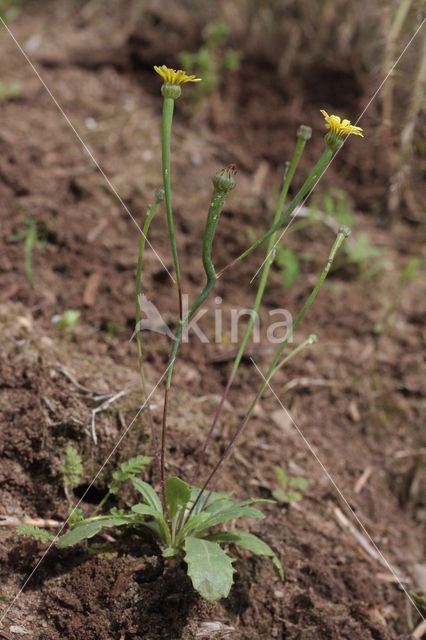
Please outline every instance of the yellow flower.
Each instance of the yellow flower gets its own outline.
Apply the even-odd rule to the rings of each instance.
[[[154,70],[161,76],[166,84],[175,85],[179,86],[186,83],[191,82],[197,82],[201,81],[201,78],[198,78],[194,75],[187,75],[185,71],[181,70],[176,70],[162,65],[161,67],[157,66],[154,66]]]
[[[363,137],[363,132],[362,128],[357,126],[351,125],[350,120],[346,119],[341,120],[340,116],[332,115],[328,115],[325,110],[322,109],[320,110],[326,121],[326,125],[332,135],[336,136],[340,139],[344,138],[351,134],[358,135]]]

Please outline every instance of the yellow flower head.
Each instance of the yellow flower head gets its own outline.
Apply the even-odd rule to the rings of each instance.
[[[332,115],[328,115],[325,110],[322,109],[320,110],[326,121],[326,125],[330,132],[332,134],[340,139],[346,138],[350,134],[358,135],[363,137],[363,132],[362,128],[357,126],[351,125],[350,120],[346,119],[341,120],[340,116]]]
[[[161,76],[166,84],[176,85],[179,86],[186,83],[191,82],[197,82],[201,81],[201,78],[198,78],[194,75],[187,75],[185,71],[181,70],[176,70],[162,65],[161,67],[157,66],[154,66],[154,70]]]

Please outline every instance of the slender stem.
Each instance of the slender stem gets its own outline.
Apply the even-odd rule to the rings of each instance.
[[[245,258],[256,249],[267,239],[278,230],[291,215],[304,198],[315,185],[320,178],[333,155],[334,151],[327,146],[322,155],[297,194],[287,209],[280,216],[277,222],[261,237],[249,247],[239,256],[223,268],[218,273],[219,277],[228,269]]]
[[[170,389],[173,372],[175,357],[182,338],[183,331],[190,320],[211,292],[217,280],[217,276],[211,258],[213,240],[216,228],[224,203],[226,197],[226,193],[215,188],[212,197],[207,218],[203,241],[202,257],[204,270],[206,275],[206,284],[184,318],[180,321],[176,332],[176,336],[169,357],[169,367],[166,379],[166,387]]]
[[[140,240],[137,269],[136,284],[136,335],[138,359],[139,370],[144,396],[146,400],[148,397],[143,362],[141,339],[140,318],[140,306],[139,299],[141,288],[142,268],[143,258],[146,240],[150,225],[158,209],[161,200],[157,196],[154,204],[148,209],[148,213],[143,228]],[[159,474],[161,470],[160,463],[160,459],[158,450],[157,437],[151,406],[149,402],[147,402],[153,448]]]
[[[292,351],[282,363],[279,362],[282,354],[285,348],[292,337],[295,330],[314,301],[323,283],[329,272],[332,263],[337,252],[344,240],[349,235],[350,231],[349,227],[343,226],[340,230],[331,249],[328,259],[313,290],[306,301],[293,324],[288,336],[281,344],[269,367],[260,387],[254,398],[244,419],[233,435],[230,442],[214,467],[208,476],[201,489],[199,494],[192,507],[192,511],[203,493],[219,469],[227,459],[237,439],[248,422],[257,403],[261,397],[273,374],[279,368],[292,357],[301,350],[298,348]],[[312,336],[307,340],[312,343]],[[304,346],[308,343],[306,340]]]
[[[203,242],[202,258],[207,280],[204,288],[195,301],[184,318],[180,320],[170,354],[169,358],[163,409],[162,438],[161,445],[160,477],[162,480],[162,486],[163,502],[166,502],[164,481],[165,469],[165,446],[167,431],[167,418],[168,390],[170,389],[174,364],[178,348],[182,338],[183,330],[191,318],[208,296],[212,290],[217,279],[211,256],[214,237],[217,224],[223,207],[227,192],[219,189],[215,187],[213,193],[208,213],[204,235]]]
[[[100,512],[103,506],[104,506],[111,494],[111,493],[112,492],[108,491],[99,503],[92,513],[90,517],[94,517],[95,516]]]
[[[265,263],[264,263],[258,289],[254,303],[253,308],[254,313],[251,312],[244,336],[234,361],[231,373],[217,409],[212,423],[209,429],[199,456],[197,464],[191,480],[191,486],[195,482],[218,420],[231,387],[247,345],[264,293],[267,284],[270,268],[273,261],[273,249],[275,242],[277,231],[270,236],[268,243]],[[287,168],[284,176],[284,180],[273,220],[273,225],[277,223],[281,216],[287,195],[306,142],[306,138],[298,136],[297,144],[295,152],[291,162]]]
[[[170,516],[167,502],[165,486],[165,452],[166,430],[167,413],[168,399],[168,389],[166,386],[164,394],[164,402],[163,411],[162,428],[161,449],[160,472],[160,481],[162,500],[163,511],[167,514],[168,521],[170,526],[171,526]]]
[[[174,99],[166,96],[163,103],[162,128],[162,159],[163,181],[164,186],[167,220],[169,231],[170,241],[173,257],[179,301],[179,316],[182,320],[182,299],[181,278],[175,236],[172,207],[171,198],[170,173],[170,154],[171,134],[174,106]]]

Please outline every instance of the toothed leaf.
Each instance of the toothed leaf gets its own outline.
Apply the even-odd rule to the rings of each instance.
[[[188,574],[191,579],[194,588],[206,601],[214,601],[227,597],[233,583],[233,576],[234,570],[232,566],[232,561],[217,543],[190,537],[185,540],[185,561],[188,566]]]
[[[53,536],[48,532],[36,526],[27,524],[22,524],[17,526],[17,535],[25,537],[30,537],[45,544],[54,540],[54,536]]]
[[[282,581],[284,578],[283,569],[281,563],[275,553],[269,545],[253,534],[241,531],[233,531],[231,532],[222,532],[208,536],[208,540],[212,542],[233,544],[248,550],[255,555],[270,557]]]
[[[108,486],[110,493],[115,494],[119,491],[119,483],[129,480],[138,476],[149,463],[151,461],[147,456],[139,455],[121,463],[119,468],[113,474],[113,478]]]
[[[101,518],[91,521],[84,522],[76,526],[59,539],[57,546],[60,548],[65,548],[74,545],[82,540],[92,538],[104,528],[116,527],[119,526],[131,524],[131,518],[109,517],[101,517]]]

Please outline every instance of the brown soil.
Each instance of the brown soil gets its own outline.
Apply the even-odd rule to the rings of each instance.
[[[18,99],[1,103],[0,207],[4,250],[0,257],[0,346],[0,482],[1,516],[53,518],[62,522],[69,512],[60,473],[62,451],[72,441],[84,457],[86,477],[74,496],[80,498],[140,406],[135,343],[129,341],[134,325],[134,282],[139,233],[7,33],[0,34],[4,81],[20,80],[22,90]],[[276,485],[275,465],[310,480],[304,499],[294,506],[266,505],[266,519],[252,527],[280,554],[286,578],[282,585],[268,562],[239,552],[236,581],[228,600],[210,606],[199,600],[181,566],[165,566],[154,547],[135,536],[117,537],[111,551],[86,545],[63,552],[49,551],[0,628],[0,637],[52,640],[163,639],[218,637],[239,639],[384,640],[407,638],[420,619],[387,568],[365,551],[339,519],[339,509],[357,526],[335,489],[271,393],[266,393],[220,478],[219,490],[234,490],[236,497],[269,496]],[[368,141],[351,140],[318,188],[317,201],[333,187],[344,188],[357,215],[354,230],[366,232],[372,245],[382,248],[383,269],[374,279],[351,265],[334,270],[297,336],[297,342],[315,331],[320,342],[274,377],[273,388],[384,555],[406,581],[407,590],[422,591],[413,567],[424,563],[425,475],[422,412],[424,288],[418,278],[406,286],[398,298],[397,278],[410,256],[421,253],[421,232],[408,210],[393,225],[382,215],[389,177],[384,146],[375,141],[373,110]],[[29,2],[11,26],[54,95],[104,170],[139,225],[159,180],[161,99],[151,65],[176,62],[176,51],[199,46],[201,18],[190,20],[178,3],[167,13],[153,2],[143,10],[136,4],[59,3]],[[207,108],[193,114],[183,98],[177,103],[173,147],[174,207],[185,292],[193,299],[203,282],[199,247],[213,172],[232,161],[238,165],[238,187],[228,201],[215,241],[215,259],[218,267],[230,261],[263,229],[284,164],[294,148],[294,132],[302,119],[314,124],[314,136],[304,155],[296,187],[323,148],[319,107],[333,104],[335,83],[342,87],[337,107],[359,113],[372,89],[351,69],[310,68],[305,78],[278,84],[275,63],[247,43],[243,71],[225,79],[220,127],[212,128]],[[182,347],[176,367],[170,410],[168,471],[188,478],[229,372],[234,347],[228,343],[203,345],[196,338]],[[301,276],[289,292],[283,290],[277,268],[273,270],[262,317],[278,306],[297,312],[315,282],[333,239],[331,231],[315,225],[287,235],[289,246],[306,254]],[[13,528],[0,528],[1,606],[5,610],[44,553],[44,545],[17,539]],[[243,364],[201,473],[204,478],[242,417],[261,379],[248,358]],[[260,251],[218,281],[216,294],[222,298],[224,334],[229,337],[230,308],[250,306],[255,291],[248,283],[263,259]],[[141,414],[81,504],[88,514],[103,494],[115,462],[150,449],[146,416]],[[171,281],[152,250],[146,253],[144,290],[173,328],[178,303]],[[34,290],[25,277],[22,243],[7,243],[28,217],[36,219],[46,238],[44,250],[33,250]],[[148,378],[152,387],[164,371],[169,345],[165,337],[151,333],[146,348]],[[89,423],[96,393],[124,389],[130,392],[95,420],[99,445],[94,446]],[[150,232],[150,242],[172,271],[165,216],[159,213]],[[81,321],[72,335],[64,336],[52,326],[52,316],[70,308],[82,310]],[[272,352],[264,337],[249,349],[262,371],[267,367]],[[398,299],[393,321],[379,338],[372,329],[384,318],[386,302]],[[161,387],[152,396],[156,423],[161,419]],[[267,170],[259,195],[252,188],[264,164]],[[371,473],[360,492],[355,485],[367,468]],[[212,312],[199,324],[208,332],[212,330]],[[88,283],[97,283],[92,300],[88,296]]]

